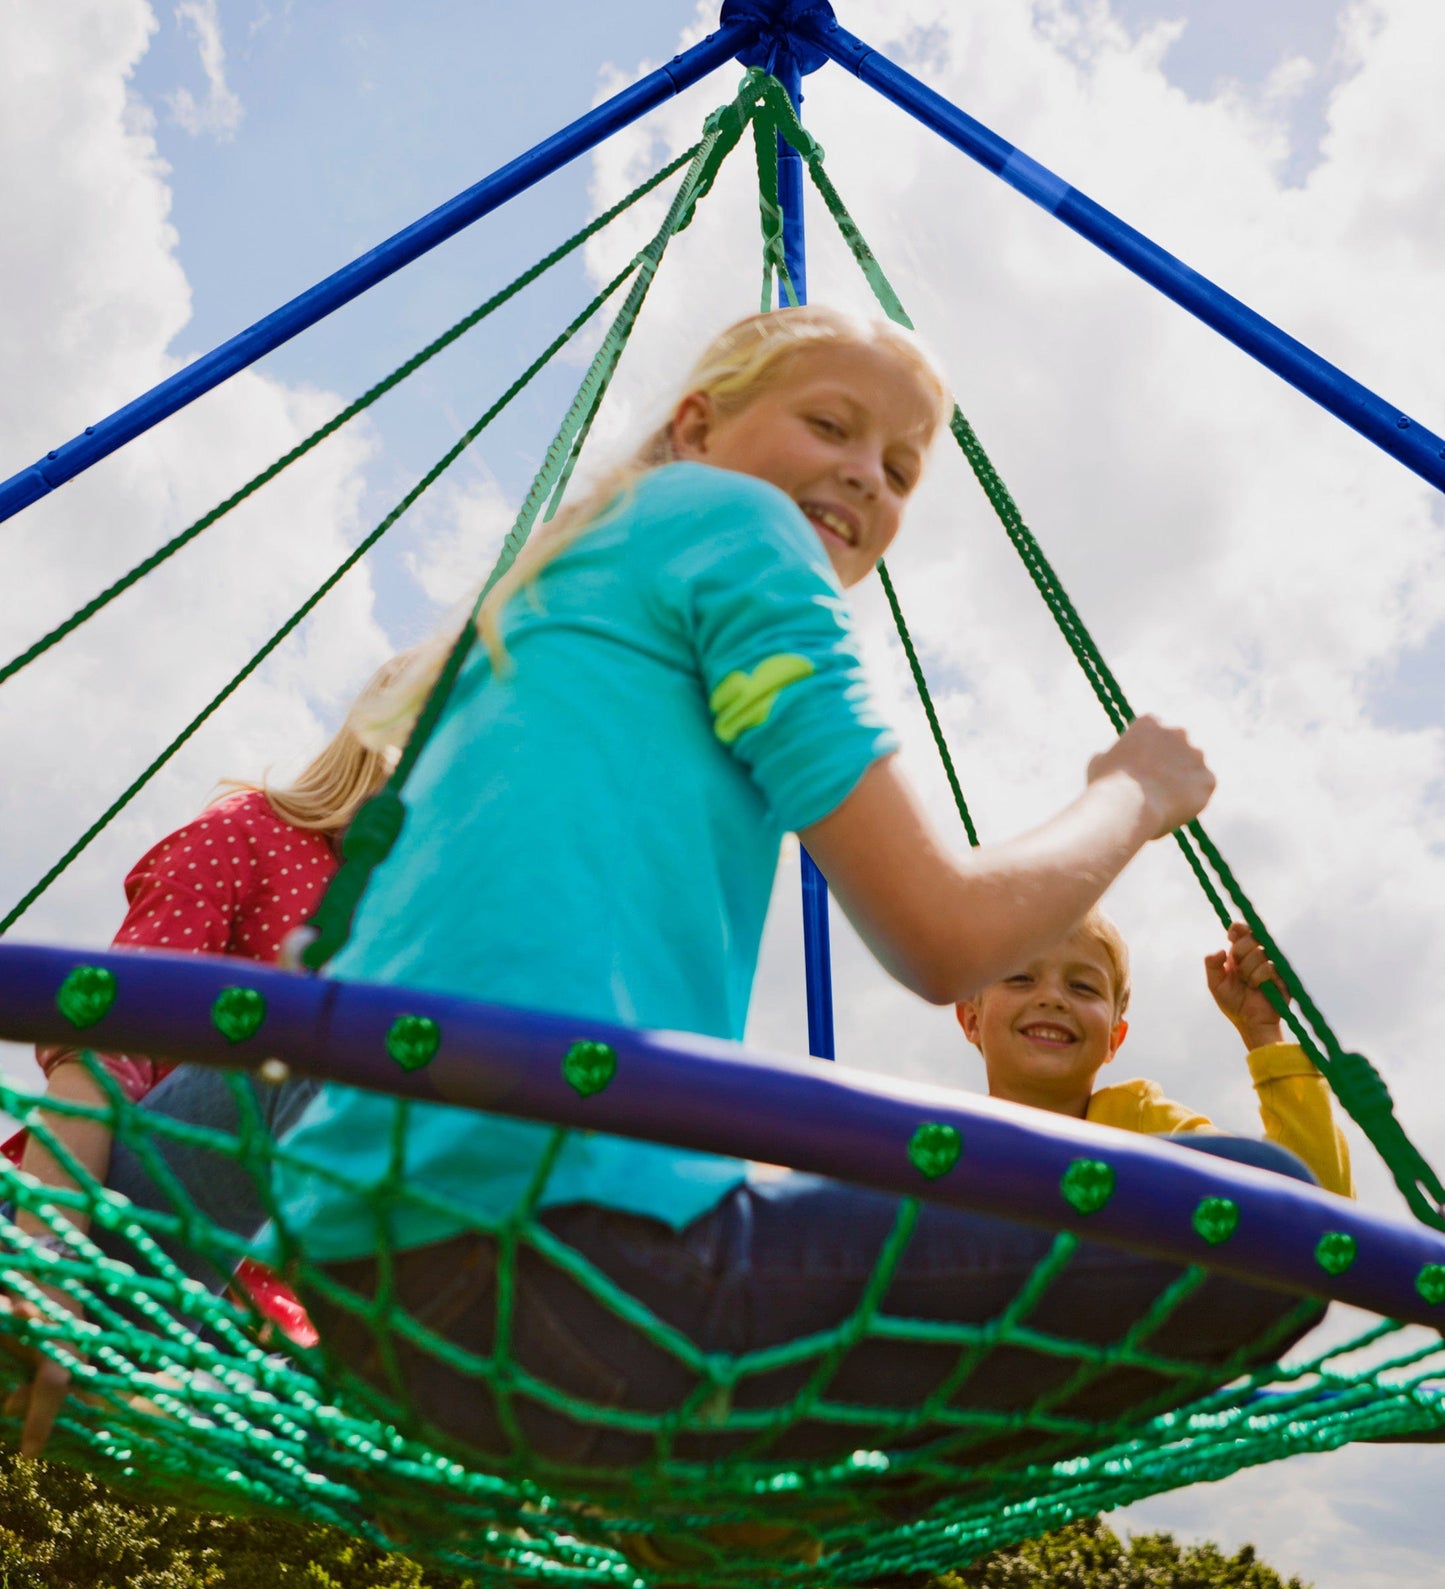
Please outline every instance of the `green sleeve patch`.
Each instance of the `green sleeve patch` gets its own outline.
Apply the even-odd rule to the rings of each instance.
[[[779,654],[764,659],[752,672],[734,671],[721,680],[709,697],[709,706],[714,715],[716,736],[724,744],[731,744],[746,730],[762,725],[768,719],[779,693],[789,685],[810,677],[815,671],[814,662],[799,654]]]

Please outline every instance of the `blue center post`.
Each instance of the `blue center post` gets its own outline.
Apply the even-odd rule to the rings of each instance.
[[[806,18],[818,23],[833,20],[827,0],[726,0],[719,19],[720,29],[746,22],[757,29],[756,42],[737,56],[742,65],[762,67],[781,82],[801,120],[802,77],[822,65],[827,58],[822,48],[802,42],[795,30]],[[833,1014],[828,887],[825,878],[805,848],[800,848],[803,928],[809,1053],[820,1059],[833,1060],[836,1056]],[[781,212],[785,261],[795,301],[801,305],[807,301],[806,252],[803,206],[804,179],[803,162],[798,152],[779,135],[777,142],[778,195]]]

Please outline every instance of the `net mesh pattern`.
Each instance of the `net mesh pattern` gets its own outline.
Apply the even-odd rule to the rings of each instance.
[[[69,1169],[79,1189],[61,1192],[0,1164],[7,1288],[39,1314],[7,1321],[0,1370],[6,1389],[28,1378],[28,1348],[67,1364],[76,1382],[49,1451],[135,1494],[199,1508],[301,1514],[491,1583],[756,1585],[762,1575],[797,1585],[864,1584],[948,1569],[1077,1516],[1250,1466],[1359,1439],[1428,1438],[1445,1428],[1445,1348],[1436,1332],[1375,1320],[1347,1335],[1329,1326],[1280,1359],[1319,1314],[1313,1301],[1275,1307],[1266,1326],[1226,1358],[1194,1358],[1169,1346],[1211,1279],[1202,1267],[1171,1271],[1128,1325],[1103,1339],[1064,1330],[1048,1307],[1081,1244],[1057,1234],[1012,1296],[986,1317],[963,1322],[914,1317],[890,1303],[895,1273],[915,1237],[923,1205],[906,1199],[845,1314],[814,1334],[739,1353],[704,1349],[590,1262],[538,1209],[565,1133],[558,1129],[529,1190],[507,1219],[490,1227],[406,1185],[400,1126],[391,1175],[347,1188],[386,1231],[389,1214],[410,1202],[472,1229],[470,1255],[487,1266],[492,1301],[485,1341],[461,1347],[434,1306],[411,1304],[406,1257],[383,1240],[364,1282],[308,1261],[297,1235],[277,1221],[286,1275],[323,1326],[321,1346],[303,1350],[276,1333],[242,1294],[222,1288],[247,1246],[201,1213],[166,1160],[180,1146],[242,1168],[275,1218],[268,1190],[278,1161],[315,1175],[269,1135],[252,1080],[230,1074],[238,1130],[201,1130],[129,1102],[89,1056],[109,1100],[102,1111],[51,1102],[0,1085],[0,1107],[23,1120]],[[702,141],[665,170],[691,163],[659,233],[607,292],[635,273],[629,295],[543,465],[503,556],[509,559],[548,500],[555,508],[669,237],[682,228],[751,120],[761,152],[780,134],[800,149],[834,219],[888,313],[907,319],[776,83],[750,72],[737,99],[708,120]],[[660,1366],[653,1395],[592,1399],[538,1371],[528,1352],[527,1308],[540,1276],[641,1337]],[[101,1118],[164,1191],[164,1210],[140,1209],[94,1183],[54,1135],[64,1115]],[[909,1407],[874,1404],[849,1368],[875,1343],[905,1343],[936,1355],[933,1387]],[[479,1446],[443,1434],[414,1394],[422,1357],[444,1368],[455,1396],[486,1409],[496,1438]],[[990,1373],[1007,1353],[1051,1364],[1050,1388],[1021,1406],[989,1405]],[[1093,662],[1092,645],[1020,519],[1013,535],[1083,665]],[[770,160],[760,159],[766,270],[788,288]],[[42,1221],[64,1245],[36,1244],[14,1223],[22,1210]],[[981,478],[992,472],[960,414],[954,429]],[[554,1456],[557,1429],[570,1431],[572,1456]],[[91,1237],[77,1236],[66,1214],[88,1214]],[[1130,1384],[1126,1413],[1104,1389]],[[1128,711],[1106,669],[1099,688]]]
[[[216,1294],[176,1261],[181,1247],[228,1274],[245,1246],[201,1215],[165,1163],[175,1144],[222,1155],[265,1183],[286,1150],[266,1137],[250,1081],[230,1076],[241,1127],[233,1134],[184,1125],[112,1095],[103,1117],[168,1190],[165,1211],[141,1210],[82,1176],[75,1194],[55,1194],[11,1167],[0,1172],[12,1209],[36,1212],[75,1252],[45,1251],[4,1220],[11,1291],[38,1304],[43,1318],[10,1323],[11,1339],[40,1347],[71,1367],[77,1386],[56,1429],[53,1452],[134,1493],[214,1510],[286,1509],[476,1576],[479,1581],[757,1583],[760,1571],[801,1583],[869,1584],[890,1575],[943,1570],[1078,1515],[1300,1452],[1445,1429],[1445,1346],[1433,1332],[1383,1321],[1281,1365],[1277,1345],[1318,1316],[1318,1304],[1301,1301],[1226,1361],[1192,1362],[1155,1346],[1208,1280],[1201,1267],[1175,1272],[1127,1330],[1110,1340],[1080,1339],[1034,1323],[1079,1242],[1059,1234],[1015,1296],[993,1317],[963,1325],[890,1312],[888,1283],[914,1232],[920,1204],[906,1199],[847,1317],[808,1338],[738,1355],[700,1350],[566,1243],[536,1211],[554,1152],[509,1218],[474,1238],[494,1262],[495,1322],[488,1351],[465,1351],[406,1306],[389,1253],[362,1290],[298,1255],[286,1274],[336,1339],[363,1330],[384,1370],[363,1380],[324,1345],[308,1350],[267,1334],[254,1310],[234,1294]],[[649,1411],[589,1401],[533,1371],[515,1323],[537,1265],[564,1275],[584,1302],[623,1320],[672,1366],[677,1392]],[[881,1407],[836,1390],[849,1355],[875,1340],[924,1344],[944,1354],[935,1391],[910,1408]],[[446,1364],[460,1393],[491,1409],[502,1439],[488,1452],[460,1446],[430,1425],[410,1394],[408,1368],[419,1352]],[[1059,1364],[1056,1386],[1024,1407],[993,1410],[971,1398],[998,1352],[1039,1354]],[[538,1418],[627,1441],[626,1461],[578,1463],[539,1455]],[[1123,1417],[1088,1415],[1089,1390],[1119,1372],[1150,1386]],[[394,1177],[356,1190],[379,1218],[407,1204],[439,1208]],[[95,1240],[75,1236],[61,1209],[87,1209]],[[54,1152],[51,1108],[27,1117]],[[782,1374],[792,1388],[781,1399],[749,1392]],[[26,1376],[20,1360],[0,1357],[8,1387]],[[32,1101],[6,1088],[0,1106],[22,1114]]]

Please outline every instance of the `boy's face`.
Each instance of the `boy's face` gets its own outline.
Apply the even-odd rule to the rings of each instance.
[[[985,988],[975,999],[958,1005],[958,1017],[966,1036],[982,1053],[992,1095],[1082,1116],[1098,1070],[1113,1057],[1128,1027],[1115,1015],[1114,971],[1104,947],[1086,933],[1076,932],[1008,977]]]

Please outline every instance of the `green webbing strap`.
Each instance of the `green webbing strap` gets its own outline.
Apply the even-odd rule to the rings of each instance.
[[[758,89],[750,72],[737,98],[708,117],[703,137],[658,232],[632,263],[637,276],[551,443],[497,559],[422,708],[399,761],[385,787],[360,808],[342,843],[342,862],[308,927],[312,935],[302,952],[302,962],[313,971],[322,968],[347,942],[354,916],[375,867],[390,853],[406,815],[401,791],[441,717],[458,676],[477,638],[476,618],[483,601],[519,554],[543,505],[552,497],[554,509],[671,238],[688,225],[699,200],[709,191],[722,161],[735,145],[752,115]]]
[[[769,312],[774,306],[774,279],[790,307],[797,307],[797,297],[787,266],[777,164],[777,124],[769,117],[765,101],[754,118],[753,129],[757,169],[762,249],[762,277],[760,312]],[[760,89],[763,74],[757,73]]]
[[[264,661],[365,554],[588,321],[636,268],[635,259],[607,285],[525,370],[472,427],[442,457],[283,624],[220,691],[0,921],[2,935],[64,871],[242,683]]]
[[[621,200],[574,234],[376,384],[325,424],[144,560],[0,669],[0,685],[16,674],[225,515],[396,386],[571,253],[693,158],[699,145],[695,145],[672,160]]]
[[[781,130],[770,96],[764,89],[765,97],[754,119],[763,246],[763,311],[772,307],[772,279],[775,272],[790,304],[797,302],[787,270],[778,189],[776,147]],[[980,842],[896,592],[884,560],[878,563],[879,576],[957,808],[970,844],[976,848]],[[911,325],[876,264],[869,277],[875,291],[894,319]],[[865,243],[851,228],[865,256],[872,260]],[[823,153],[816,140],[809,140],[819,162]],[[853,224],[848,219],[845,237]]]
[[[1222,925],[1227,927],[1234,916],[1215,884],[1215,877],[1272,961],[1289,998],[1270,985],[1266,995],[1332,1087],[1341,1104],[1380,1153],[1413,1213],[1423,1222],[1445,1230],[1445,1186],[1396,1119],[1388,1089],[1366,1057],[1345,1050],[1198,820],[1173,834]],[[956,405],[950,429],[1114,728],[1120,733],[1135,716],[1122,690],[965,416]],[[820,194],[888,318],[911,328],[912,323],[822,165],[822,149],[799,124],[781,84],[768,80],[758,121],[768,118],[803,157]],[[904,642],[953,786],[957,783],[911,644]]]

